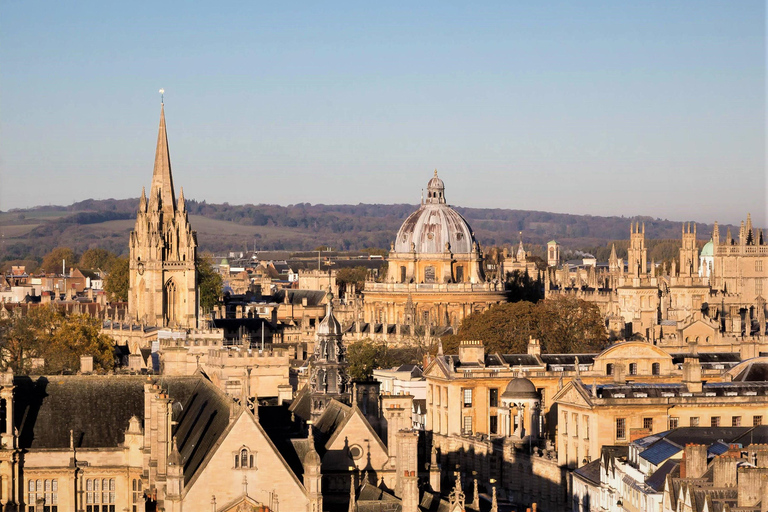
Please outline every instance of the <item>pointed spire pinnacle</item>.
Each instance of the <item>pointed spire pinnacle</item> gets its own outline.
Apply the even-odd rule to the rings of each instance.
[[[442,341],[441,339],[438,339],[438,345],[437,356],[439,357],[444,355]]]
[[[348,512],[356,512],[355,499],[355,474],[351,472],[350,477],[350,490],[349,503]]]
[[[185,205],[185,201],[183,187],[180,188],[180,193],[178,201],[178,210],[183,212],[186,210]]]
[[[150,193],[150,197],[156,197],[160,200],[160,204],[156,206],[166,211],[174,212],[176,208],[176,203],[172,177],[164,111],[164,105],[161,105],[161,111],[152,183]]]
[[[142,191],[140,199],[139,207],[139,211],[141,212],[145,212],[147,208],[147,199],[145,189],[145,187],[142,187]]]
[[[492,500],[490,512],[498,512],[498,508],[497,493],[495,484],[492,488]]]

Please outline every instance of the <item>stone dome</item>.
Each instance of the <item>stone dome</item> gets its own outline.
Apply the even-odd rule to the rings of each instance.
[[[713,250],[714,245],[712,240],[710,240],[703,246],[701,252],[700,251],[700,256],[713,256],[714,254],[714,248]]]
[[[330,292],[327,295],[327,310],[326,315],[317,328],[316,333],[319,335],[327,335],[342,336],[342,329],[340,324],[333,314],[332,302],[333,296]]]
[[[445,202],[444,189],[444,182],[435,174],[429,182],[427,196],[420,208],[406,219],[398,231],[393,250],[398,253],[407,253],[413,250],[417,253],[433,254],[446,252],[446,243],[450,251],[455,254],[470,254],[476,242],[471,228],[465,219]]]
[[[529,380],[525,378],[514,378],[507,386],[501,398],[524,399],[539,399],[539,394],[534,384]]]

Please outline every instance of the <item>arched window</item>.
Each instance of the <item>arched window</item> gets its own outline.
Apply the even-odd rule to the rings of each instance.
[[[652,374],[655,375],[660,375],[660,363],[656,362],[652,364]]]
[[[248,460],[248,453],[247,449],[243,448],[240,453],[240,467],[245,468],[249,467]]]

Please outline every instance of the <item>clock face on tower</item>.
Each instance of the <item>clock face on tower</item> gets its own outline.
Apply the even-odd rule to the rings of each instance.
[[[137,270],[139,275],[143,275],[144,271],[144,263],[140,262],[138,264]]]

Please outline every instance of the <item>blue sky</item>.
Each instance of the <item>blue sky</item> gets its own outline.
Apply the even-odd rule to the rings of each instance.
[[[130,2],[43,2],[7,0],[0,7],[0,209],[72,202],[88,198],[135,197],[150,183],[159,111],[159,88],[163,87],[175,184],[191,199],[233,203],[416,203],[435,167],[446,182],[446,197],[451,204],[603,215],[645,215],[681,220],[739,222],[749,210],[760,226],[766,225],[765,126],[765,5],[763,1],[709,2],[496,2],[462,4],[439,2],[320,3]]]

